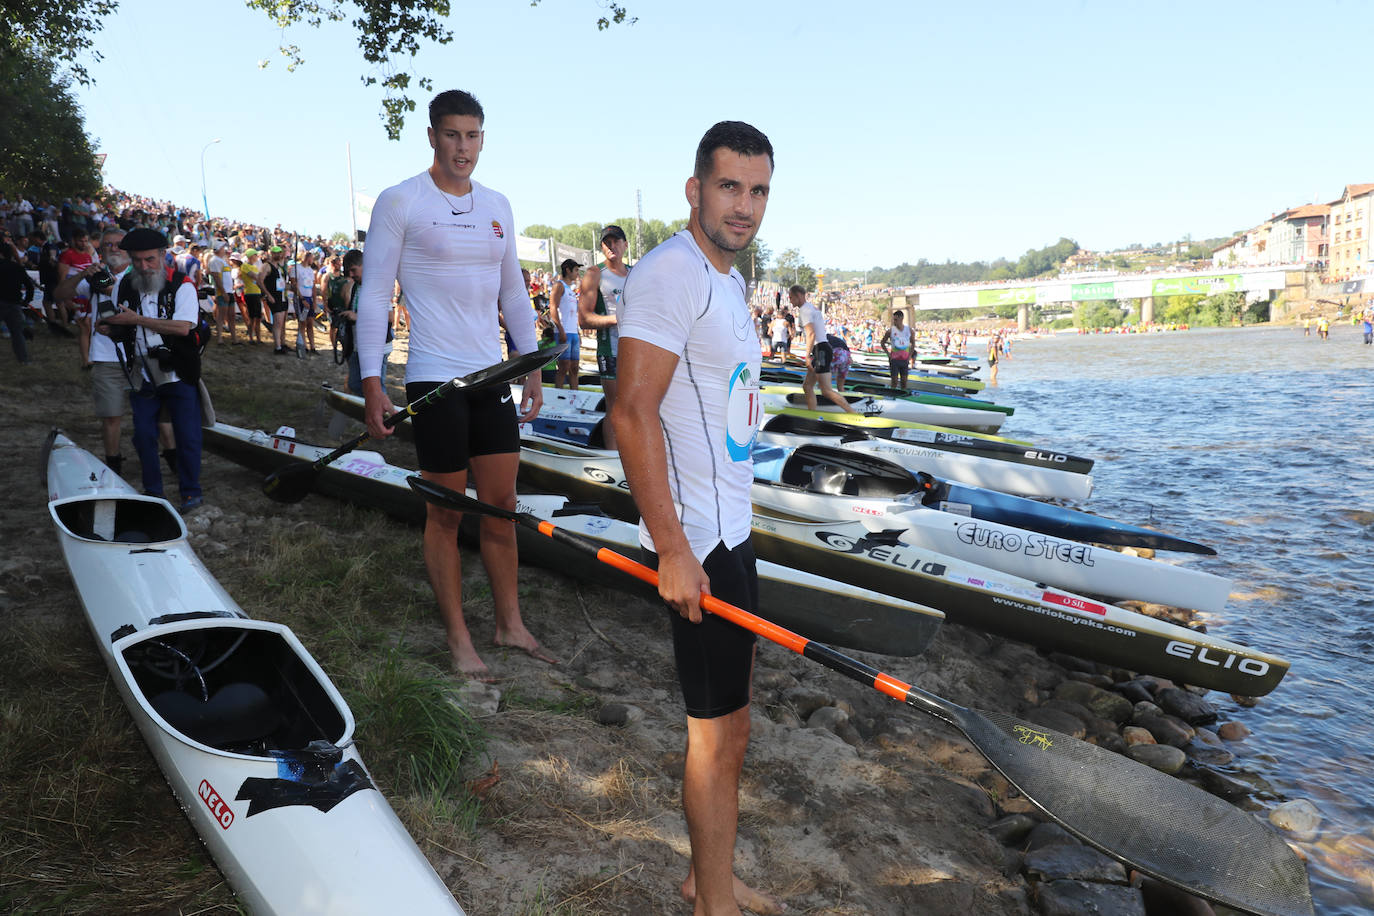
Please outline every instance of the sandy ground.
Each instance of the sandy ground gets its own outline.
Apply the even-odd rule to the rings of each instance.
[[[687,867],[688,845],[679,797],[684,727],[663,612],[652,604],[541,569],[521,568],[522,601],[528,626],[564,663],[553,668],[516,653],[488,648],[484,656],[502,679],[494,688],[468,688],[470,698],[490,736],[488,756],[471,775],[496,762],[500,779],[487,789],[476,829],[462,830],[429,815],[419,799],[392,799],[421,846],[469,914],[579,913],[674,914],[691,912],[676,893]],[[1003,814],[1031,810],[955,731],[778,647],[764,645],[756,671],[752,742],[744,773],[737,868],[743,878],[785,899],[791,912],[845,914],[1018,914],[1032,911],[1017,852],[1003,848],[985,828]],[[147,860],[171,860],[185,881],[125,902],[129,912],[233,911],[232,897],[179,812],[121,705],[95,652],[51,531],[39,482],[38,451],[47,430],[56,425],[97,455],[100,441],[74,344],[38,330],[33,365],[21,368],[0,353],[0,396],[6,406],[0,465],[10,495],[1,523],[0,609],[8,620],[63,646],[54,658],[33,662],[20,679],[0,676],[0,759],[34,699],[33,681],[56,685],[109,736],[112,748],[91,759],[80,735],[53,735],[50,755],[5,778],[28,797],[8,803],[10,838],[0,859],[0,905],[37,911],[110,912],[109,904],[43,904],[74,880],[109,886]],[[283,510],[261,497],[258,476],[207,454],[203,471],[206,505],[193,542],[210,568],[255,618],[279,619],[253,562],[271,531],[308,522],[337,532],[341,551],[355,548],[336,504],[319,496]],[[1021,714],[1065,675],[1062,670],[1026,647],[948,625],[921,659],[867,657],[863,660],[962,704]],[[206,381],[220,396],[221,420],[254,428],[293,424],[303,438],[324,442],[327,417],[319,405],[318,384],[343,378],[326,353],[308,360],[272,356],[268,345],[225,347],[215,342],[207,356]],[[479,647],[491,645],[492,629],[477,557],[465,551],[469,613]],[[416,588],[420,624],[409,636],[409,650],[442,661],[442,632],[425,588]],[[49,787],[114,774],[119,788],[76,795],[70,811],[52,810]],[[413,546],[412,577],[423,584],[417,529],[385,519],[374,530]],[[848,711],[850,729],[807,728],[801,722],[821,704]],[[608,703],[629,705],[627,725],[600,724]],[[126,479],[138,480],[125,423]],[[392,460],[413,467],[409,446],[397,446]],[[367,733],[358,740],[367,760]]]

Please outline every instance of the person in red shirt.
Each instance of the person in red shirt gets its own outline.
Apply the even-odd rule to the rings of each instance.
[[[83,230],[77,229],[72,232],[72,245],[59,256],[59,282],[63,279],[81,273],[97,262],[97,254],[91,243],[88,234]],[[75,311],[79,314],[85,311],[89,304],[86,297],[75,297],[71,299],[58,299],[56,305],[60,321],[64,327],[72,320],[72,306],[75,305]]]

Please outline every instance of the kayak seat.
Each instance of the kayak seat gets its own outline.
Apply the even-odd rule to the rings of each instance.
[[[280,714],[265,691],[258,685],[243,682],[227,684],[218,690],[206,701],[178,690],[165,691],[151,698],[151,705],[172,727],[194,741],[217,748],[250,744],[271,735],[280,725]]]
[[[832,465],[818,464],[812,467],[810,489],[818,493],[838,495],[858,495],[850,492],[853,479],[851,475],[843,469]]]

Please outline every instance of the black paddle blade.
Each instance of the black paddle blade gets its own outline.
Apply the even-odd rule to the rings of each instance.
[[[298,464],[287,466],[274,471],[265,478],[261,488],[264,495],[276,502],[284,504],[294,504],[302,501],[311,491],[319,472],[313,465]]]
[[[455,490],[425,479],[418,475],[413,475],[407,478],[407,482],[411,488],[428,502],[443,508],[465,512],[470,511],[489,516],[514,521],[524,520],[521,513],[486,504]]]
[[[976,711],[941,702],[937,715],[954,724],[1005,777],[1044,812],[1082,840],[1148,875],[1192,894],[1261,916],[1311,916],[1313,908],[1304,865],[1278,834],[1251,814],[1198,788],[1111,751],[999,713]],[[915,699],[907,701],[922,711],[931,712],[930,704]]]
[[[527,354],[521,354],[499,363],[455,380],[455,387],[460,388],[480,387],[512,382],[547,364],[566,348],[566,344],[560,345],[555,343]]]

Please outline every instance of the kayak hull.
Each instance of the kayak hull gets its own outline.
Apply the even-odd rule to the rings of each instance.
[[[807,522],[756,512],[753,524],[755,552],[775,562],[808,568],[841,581],[861,582],[878,591],[925,602],[944,611],[950,621],[1040,647],[1189,684],[1246,696],[1262,696],[1275,688],[1289,669],[1287,660],[1216,637],[953,558],[869,531],[859,522]]]
[[[292,632],[280,624],[249,619],[199,561],[187,542],[185,524],[165,500],[137,495],[121,479],[63,436],[51,438],[46,463],[50,515],[94,640],[133,719],[179,803],[237,895],[252,912],[262,914],[359,914],[392,911],[462,915],[461,909],[373,783],[353,743],[354,719],[343,697]]]
[[[1118,599],[1131,599],[1214,613],[1222,610],[1230,594],[1231,581],[1209,573],[992,522],[944,512],[907,501],[817,493],[812,490],[756,480],[752,496],[756,508],[813,520],[859,521],[871,530],[894,530],[903,542],[1069,591]]]

